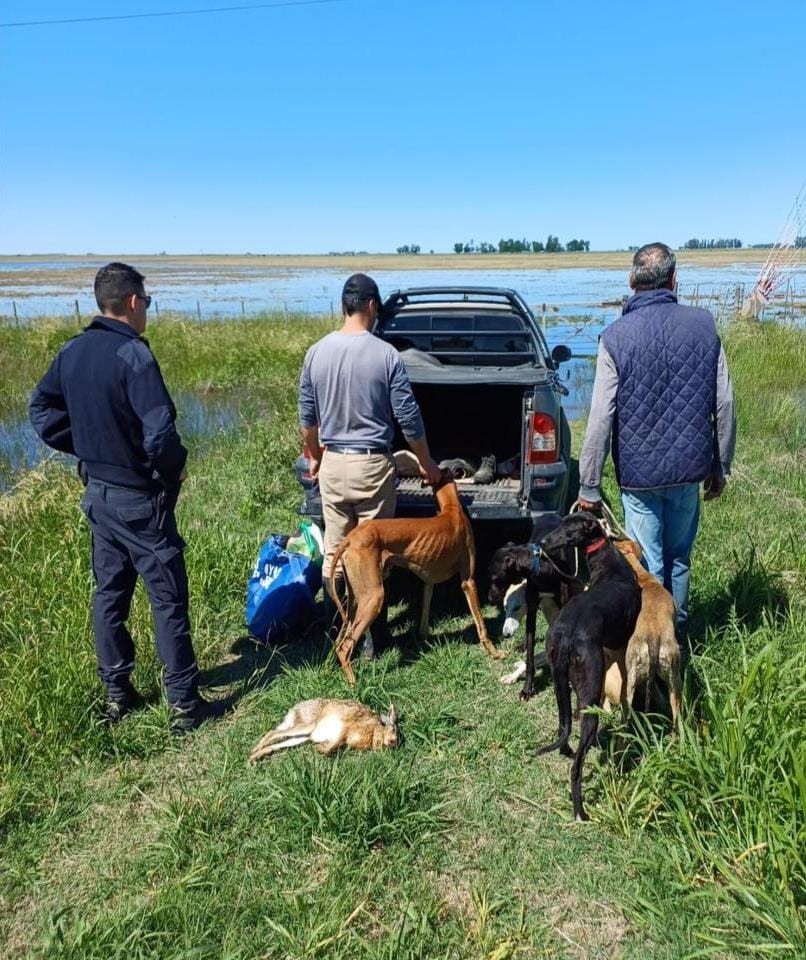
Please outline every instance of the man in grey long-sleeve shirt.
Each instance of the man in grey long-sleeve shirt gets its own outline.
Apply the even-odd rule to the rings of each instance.
[[[336,546],[351,529],[365,519],[391,517],[395,510],[395,471],[391,448],[396,419],[406,440],[417,457],[424,477],[434,485],[441,474],[429,451],[422,418],[400,356],[392,346],[370,333],[382,304],[376,282],[364,274],[355,274],[346,281],[342,294],[343,326],[315,343],[306,354],[300,379],[299,418],[304,442],[309,452],[310,475],[319,481],[325,525],[325,551],[323,574],[327,583]]]
[[[601,337],[589,421],[580,459],[580,507],[596,511],[601,504],[600,480],[612,437],[614,463],[623,501],[627,534],[641,545],[645,565],[673,594],[677,609],[678,633],[685,634],[687,624],[690,557],[699,522],[699,482],[704,483],[706,501],[722,495],[735,449],[735,420],[733,394],[725,356],[710,312],[679,305],[676,296],[676,261],[671,249],[657,242],[641,248],[635,255],[629,282],[635,294],[626,302],[623,315],[604,331]]]

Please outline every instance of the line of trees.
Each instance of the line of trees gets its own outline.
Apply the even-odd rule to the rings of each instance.
[[[472,239],[468,241],[454,243],[453,248],[455,254],[535,253],[578,252],[589,252],[591,242],[581,239],[571,239],[564,246],[556,236],[549,234],[545,242],[533,240],[508,238],[499,240],[497,244],[483,241],[478,243]],[[686,241],[680,249],[692,250],[721,249],[740,249],[743,245],[742,240],[737,238],[701,239],[693,238]],[[396,252],[401,255],[418,255],[422,247],[418,244],[405,244],[396,248]],[[797,236],[794,241],[794,248],[806,249],[806,236]],[[771,248],[773,244],[769,243],[761,244],[751,244],[753,249]],[[330,255],[356,255],[354,251],[346,251],[342,253],[331,252]],[[638,246],[628,246],[628,252],[636,252]]]
[[[742,247],[742,241],[737,238],[719,239],[690,239],[683,245],[682,249],[739,249]]]
[[[505,253],[553,253],[565,251],[589,251],[590,240],[574,239],[563,245],[557,236],[549,234],[545,242],[534,240],[508,238],[499,240],[497,244],[486,242],[477,243],[473,240],[454,243],[453,248],[455,254],[478,253],[484,254]]]
[[[806,236],[797,236],[792,244],[783,246],[791,246],[797,249],[806,249]],[[750,249],[771,249],[776,245],[770,241],[765,243],[757,243],[750,245]]]
[[[453,245],[454,252],[458,254],[467,253],[477,253],[490,254],[497,253],[498,249],[497,245],[493,243],[483,242],[477,243],[471,239],[470,241],[463,243],[460,242]]]

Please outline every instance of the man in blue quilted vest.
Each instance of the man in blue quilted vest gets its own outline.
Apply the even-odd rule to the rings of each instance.
[[[605,329],[600,339],[590,415],[580,458],[579,506],[595,512],[601,505],[601,476],[612,438],[612,454],[623,503],[627,534],[641,545],[645,565],[674,596],[679,638],[686,636],[691,553],[699,522],[699,486],[702,482],[706,501],[722,494],[734,453],[736,431],[733,393],[725,356],[711,312],[681,305],[677,301],[676,262],[673,251],[663,243],[646,244],[635,253],[629,282],[634,295],[625,303],[622,316]]]

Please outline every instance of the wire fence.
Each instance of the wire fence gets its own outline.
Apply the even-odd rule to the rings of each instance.
[[[172,299],[169,294],[165,299],[154,297],[150,314],[152,321],[179,319],[186,321],[204,322],[277,316],[287,319],[294,317],[329,317],[335,321],[340,314],[340,303],[320,296],[268,301],[252,297],[220,298],[203,297]],[[554,302],[530,303],[530,307],[547,336],[561,331],[567,338],[595,342],[599,331],[619,315],[627,298],[625,294],[621,299],[605,300],[599,304]],[[90,297],[34,296],[30,298],[0,298],[0,325],[23,327],[45,319],[72,318],[78,327],[85,325],[97,312]],[[721,325],[741,315],[753,288],[753,283],[736,282],[717,286],[696,284],[679,294],[680,302],[709,310]],[[758,319],[796,326],[803,325],[806,314],[806,293],[793,275],[770,303],[765,306]]]

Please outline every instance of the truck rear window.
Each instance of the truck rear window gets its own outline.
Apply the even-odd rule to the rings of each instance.
[[[513,314],[472,313],[462,314],[400,313],[383,323],[382,336],[400,351],[412,349],[428,353],[443,364],[462,365],[489,365],[510,366],[532,362],[536,359],[533,344],[520,318]]]
[[[521,319],[513,315],[499,315],[475,314],[461,315],[399,314],[384,324],[384,333],[403,331],[412,332],[435,332],[440,331],[462,332],[466,331],[479,332],[523,332],[524,328]]]

